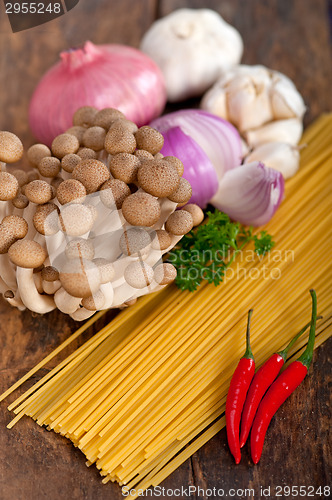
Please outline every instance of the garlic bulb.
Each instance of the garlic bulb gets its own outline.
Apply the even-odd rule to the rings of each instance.
[[[253,66],[241,65],[227,71],[203,97],[200,107],[232,122],[243,134],[249,130],[258,128],[272,121],[293,118],[302,120],[306,108],[303,100],[292,81],[280,72],[272,70],[260,65]]]
[[[224,21],[218,13],[209,9],[188,9],[184,8],[175,11],[161,19],[153,23],[142,39],[140,49],[153,59],[160,68],[165,78],[168,100],[172,102],[176,102],[191,97],[202,94],[212,85],[223,71],[239,63],[242,56],[243,48],[242,38],[237,30]]]
[[[281,142],[273,142],[269,143],[266,143],[259,146],[250,153],[245,159],[245,164],[251,163],[257,161],[263,162],[267,166],[282,173],[284,179],[290,178],[296,173],[299,168],[300,158],[299,148],[293,146],[293,145]]]
[[[255,129],[248,130],[244,135],[245,138],[248,145],[254,148],[264,143],[275,142],[285,142],[294,146],[296,146],[300,140],[303,132],[303,124],[301,120],[297,118],[290,118],[288,119],[278,120],[274,121]]]

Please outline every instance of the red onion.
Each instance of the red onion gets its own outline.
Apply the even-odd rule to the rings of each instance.
[[[116,108],[123,112],[129,120],[133,121],[139,126],[146,124],[152,119],[160,115],[166,103],[166,92],[163,77],[157,65],[147,56],[135,48],[114,44],[96,46],[89,41],[84,44],[83,48],[74,49],[60,53],[61,60],[48,71],[41,80],[34,93],[30,105],[29,116],[30,126],[34,134],[39,141],[49,145],[55,137],[72,126],[72,116],[79,107],[88,105],[101,109],[108,107]]]
[[[232,219],[248,225],[258,226],[266,224],[274,214],[283,198],[284,188],[284,180],[281,173],[273,169],[266,167],[262,162],[252,162],[254,163],[245,164],[226,172],[219,186],[218,192],[211,201],[214,206],[220,210],[228,214]]]
[[[209,201],[217,191],[218,187],[218,178],[214,167],[206,154],[194,139],[184,133],[180,127],[173,127],[163,133],[164,137],[164,145],[161,152],[166,156],[176,156],[182,160],[184,167],[184,172],[183,177],[187,179],[191,184],[193,193],[189,203],[197,203],[201,208],[205,208]]]
[[[219,179],[221,179],[224,173],[228,170],[238,166],[242,160],[242,145],[239,133],[230,123],[208,112],[197,109],[187,109],[174,112],[163,116],[153,121],[150,125],[160,131],[164,135],[171,127],[179,127],[186,135],[191,137],[201,148],[206,154],[213,165]],[[178,157],[183,161],[179,153]],[[164,150],[160,150],[164,154]]]
[[[191,200],[203,208],[209,202],[222,211],[228,214],[231,218],[244,224],[258,226],[268,222],[280,204],[284,190],[284,181],[281,173],[267,167],[259,161],[241,166],[242,156],[242,146],[239,134],[231,124],[210,113],[197,109],[179,111],[160,117],[150,124],[165,136],[164,148],[160,151],[165,155],[174,155],[181,159],[184,165],[184,177],[191,182],[193,190],[193,196]]]

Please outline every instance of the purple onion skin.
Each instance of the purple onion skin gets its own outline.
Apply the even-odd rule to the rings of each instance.
[[[183,162],[184,168],[184,172],[183,177],[190,182],[192,189],[192,196],[189,203],[195,203],[204,209],[210,200],[218,190],[218,178],[214,168],[208,157],[196,142],[182,131],[180,127],[173,127],[164,133],[164,145],[161,152],[164,156],[175,156]]]
[[[272,218],[279,206],[284,196],[284,178],[280,172],[266,166],[260,162],[252,162],[254,163],[245,164],[226,173],[219,185],[218,191],[211,201],[212,205],[229,215],[233,219],[245,225],[251,225],[255,227],[264,225]]]

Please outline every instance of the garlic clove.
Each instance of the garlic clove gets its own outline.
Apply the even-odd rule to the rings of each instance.
[[[271,103],[272,108],[275,119],[297,118],[302,119],[306,109],[304,102],[292,81],[284,75],[278,72],[274,72],[272,76]]]
[[[226,91],[219,86],[215,85],[204,95],[201,104],[201,108],[214,114],[228,121],[227,98]]]
[[[257,85],[251,80],[247,78],[246,81],[242,87],[228,92],[228,107],[229,119],[233,124],[237,126],[241,133],[249,129],[258,127],[273,119],[272,109],[270,103],[269,92],[269,88],[262,85]]]
[[[279,142],[273,142],[260,145],[249,154],[245,159],[245,164],[257,161],[262,162],[267,166],[272,168],[282,173],[285,180],[293,176],[299,170],[300,156],[299,149],[290,144]]]
[[[294,146],[298,144],[301,138],[303,131],[303,124],[301,120],[297,118],[288,118],[290,119],[277,120],[269,123],[259,128],[248,130],[244,135],[248,145],[254,148],[264,143],[275,142],[285,142]]]

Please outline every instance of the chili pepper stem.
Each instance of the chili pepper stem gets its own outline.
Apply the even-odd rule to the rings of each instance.
[[[311,324],[311,321],[307,323],[301,330],[290,342],[287,346],[286,348],[281,351],[278,352],[278,354],[282,357],[284,361],[286,361],[289,350],[291,349],[296,342],[303,334]],[[317,321],[323,318],[323,316],[319,316],[315,319],[317,319]]]
[[[317,298],[315,290],[311,289],[310,292],[312,299],[312,314],[310,330],[308,343],[306,349],[303,353],[298,359],[297,361],[301,362],[308,370],[312,361],[315,340],[315,336],[317,316]]]
[[[246,333],[246,350],[244,355],[243,358],[250,359],[254,359],[254,357],[251,349],[250,338],[250,330],[251,318],[253,311],[253,309],[250,309],[248,312],[247,328]]]

